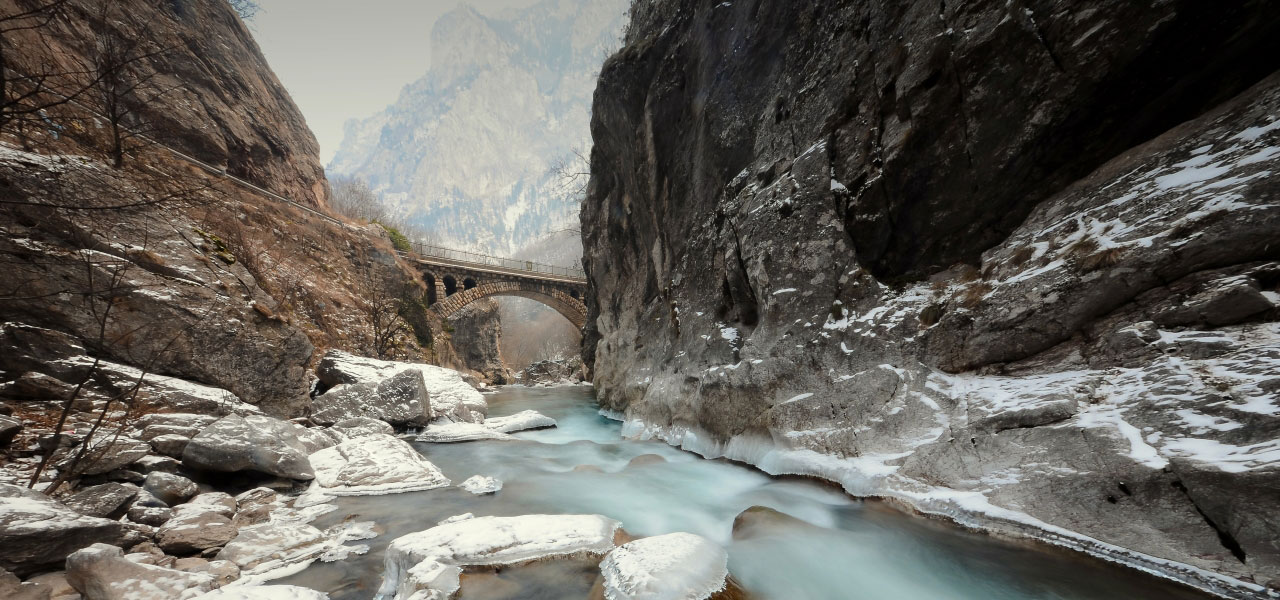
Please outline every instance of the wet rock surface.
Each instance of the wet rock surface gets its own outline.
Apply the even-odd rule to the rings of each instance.
[[[1280,398],[1270,380],[1280,358],[1276,183],[1280,82],[1275,74],[1277,7],[1256,3],[1212,15],[1194,2],[1173,2],[1148,10],[1099,1],[1086,11],[987,3],[941,6],[882,2],[814,7],[768,2],[655,2],[637,9],[627,43],[603,68],[593,110],[592,180],[582,213],[586,269],[594,288],[584,352],[603,406],[628,418],[623,433],[756,464],[769,472],[824,476],[854,494],[888,496],[974,526],[1039,537],[1143,566],[1220,593],[1246,597],[1280,578],[1274,486],[1280,474]],[[1205,44],[1190,55],[1179,40],[1193,38]],[[1226,576],[1170,567],[1168,560]]]

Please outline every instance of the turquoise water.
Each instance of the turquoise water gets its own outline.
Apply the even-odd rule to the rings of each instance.
[[[770,600],[1062,600],[1203,599],[1207,596],[1150,576],[1040,544],[1009,542],[962,530],[943,522],[903,514],[878,501],[858,501],[827,485],[805,479],[770,477],[743,465],[701,458],[660,443],[621,440],[620,424],[598,415],[589,387],[526,388],[510,387],[488,397],[491,417],[533,409],[558,419],[558,428],[516,434],[520,441],[414,445],[456,483],[476,474],[498,477],[505,485],[496,495],[478,497],[454,488],[395,495],[339,498],[339,508],[314,523],[323,528],[346,519],[377,521],[381,535],[369,541],[370,553],[334,563],[319,563],[280,582],[328,591],[334,599],[372,598],[380,579],[383,549],[397,536],[429,528],[444,518],[469,511],[478,516],[547,513],[597,513],[618,519],[629,533],[640,537],[684,530],[705,536],[728,548],[731,574],[753,597]],[[595,565],[579,561],[542,564],[464,578],[462,597],[470,600],[586,598],[596,576]],[[753,505],[774,509],[745,522],[734,532],[735,517]]]

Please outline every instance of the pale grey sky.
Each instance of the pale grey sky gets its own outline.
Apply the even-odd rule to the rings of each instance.
[[[456,0],[257,0],[262,9],[250,24],[258,42],[273,69],[304,114],[321,147],[321,161],[327,165],[342,140],[342,125],[347,119],[367,117],[392,103],[402,87],[423,75],[429,66],[429,32],[439,16],[462,3]],[[534,4],[537,0],[466,0],[485,15]]]

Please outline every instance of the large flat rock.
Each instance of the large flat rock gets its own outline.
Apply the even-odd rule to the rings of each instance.
[[[141,541],[140,536],[117,521],[83,515],[37,492],[9,484],[0,484],[0,567],[21,575],[59,567],[68,554],[96,543],[127,545]]]
[[[324,494],[347,495],[381,494],[424,490],[447,486],[450,482],[436,466],[428,461],[409,444],[391,435],[376,433],[355,438],[312,454],[310,460],[315,476],[315,485],[320,486]]]

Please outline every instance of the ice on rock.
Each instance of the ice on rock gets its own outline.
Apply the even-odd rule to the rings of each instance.
[[[449,485],[449,481],[435,465],[425,459],[406,442],[386,434],[373,434],[352,439],[332,447],[313,453],[309,458],[315,473],[319,493],[334,495],[364,495],[394,493],[432,489]]]
[[[634,540],[621,546],[609,553],[600,565],[604,578],[604,595],[607,600],[703,600],[724,589],[727,576],[727,553],[716,544],[701,536],[689,533],[679,532]]]
[[[458,485],[463,490],[476,495],[494,494],[502,488],[502,481],[491,477],[479,475],[474,475]]]
[[[424,598],[449,598],[459,590],[462,567],[511,565],[558,557],[603,555],[614,548],[614,536],[620,526],[620,522],[598,515],[526,515],[511,517],[478,517],[449,523],[398,538],[389,545],[385,553],[383,578],[378,598],[401,600]]]

